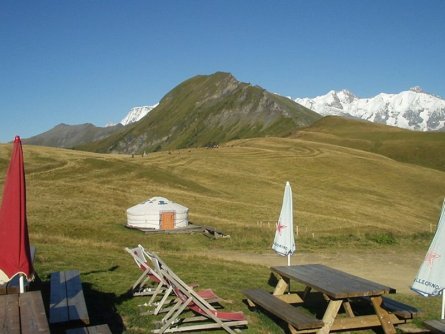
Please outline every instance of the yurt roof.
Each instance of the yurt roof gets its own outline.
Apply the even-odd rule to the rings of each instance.
[[[148,211],[157,211],[155,212],[164,211],[187,212],[188,208],[177,203],[171,201],[163,197],[153,197],[148,200],[142,203],[136,205],[128,209],[127,211],[133,214],[142,214]]]

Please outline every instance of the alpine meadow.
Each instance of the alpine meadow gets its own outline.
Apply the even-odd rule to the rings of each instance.
[[[127,292],[140,273],[124,249],[140,244],[157,253],[186,281],[199,283],[201,288],[211,288],[226,299],[228,308],[244,311],[250,323],[243,333],[280,333],[284,328],[264,314],[250,311],[244,302],[241,290],[256,286],[272,291],[269,281],[271,261],[286,261],[271,250],[285,182],[289,181],[293,185],[297,251],[292,261],[296,263],[303,257],[312,262],[324,255],[333,254],[342,262],[358,254],[365,259],[371,255],[378,257],[392,276],[393,263],[412,256],[413,267],[420,265],[434,232],[444,195],[445,183],[445,165],[440,153],[444,151],[445,133],[419,133],[334,117],[327,117],[287,137],[248,138],[229,141],[216,148],[193,147],[167,150],[145,154],[106,154],[40,146],[24,145],[27,194],[27,212],[30,242],[37,248],[35,268],[47,294],[50,272],[73,268],[80,270],[89,312],[93,323],[108,323],[113,332],[140,333],[146,332],[155,326],[156,316],[140,316],[145,300],[141,297],[130,297]],[[162,196],[189,207],[189,221],[195,224],[215,227],[231,238],[212,239],[200,234],[147,234],[125,227],[126,209],[153,196]],[[395,298],[417,305],[423,312],[415,322],[438,317],[440,299],[422,298],[406,289],[415,277],[403,277],[402,288]],[[1,186],[9,162],[11,144],[0,145]]]

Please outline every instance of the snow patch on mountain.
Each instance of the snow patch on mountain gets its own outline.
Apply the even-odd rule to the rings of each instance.
[[[147,106],[133,107],[129,112],[120,122],[120,124],[124,125],[124,126],[138,121],[144,117],[152,110],[157,107],[159,103],[156,104],[151,106]]]
[[[432,95],[425,92],[419,87],[415,87],[397,94],[381,93],[371,98],[360,98],[356,96],[348,90],[334,91],[333,90],[324,95],[313,98],[297,98],[294,101],[322,115],[336,115],[359,118],[373,122],[385,124],[413,130],[424,131],[445,130],[445,100],[437,96]]]

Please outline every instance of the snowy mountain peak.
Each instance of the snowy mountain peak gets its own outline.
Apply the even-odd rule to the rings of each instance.
[[[147,106],[135,107],[131,109],[124,119],[121,120],[120,124],[124,125],[124,126],[138,121],[144,117],[152,110],[157,107],[159,103],[156,104],[152,106]]]
[[[433,95],[424,92],[420,87],[416,86],[407,91],[396,94],[381,93],[371,98],[359,98],[347,90],[335,91],[330,91],[325,95],[312,98],[298,98],[294,101],[322,115],[335,115],[359,118],[374,122],[395,126],[407,129],[423,131],[445,130],[445,100]]]
[[[408,90],[416,93],[427,93],[419,86],[415,86],[413,87],[412,87]]]

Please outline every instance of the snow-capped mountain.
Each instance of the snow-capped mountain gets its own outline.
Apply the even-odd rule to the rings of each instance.
[[[131,109],[130,110],[128,114],[120,121],[120,124],[124,125],[124,126],[138,121],[148,114],[150,111],[157,107],[159,103],[156,104],[152,106],[147,106],[135,107]]]
[[[414,130],[424,131],[445,130],[445,100],[439,97],[426,93],[419,87],[415,87],[397,94],[390,94],[382,93],[370,98],[359,98],[347,90],[335,91],[330,91],[325,95],[312,98],[297,98],[294,101],[322,115],[337,115],[353,117],[364,119],[370,121],[399,127]]]

